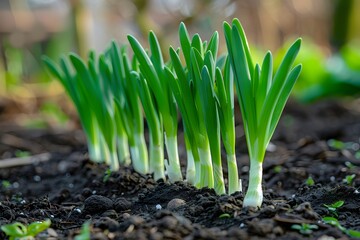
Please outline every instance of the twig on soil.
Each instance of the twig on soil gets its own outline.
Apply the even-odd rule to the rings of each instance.
[[[0,169],[3,168],[7,168],[21,166],[25,165],[34,164],[47,161],[50,160],[51,156],[51,154],[49,153],[43,153],[39,154],[27,157],[11,158],[0,160]]]

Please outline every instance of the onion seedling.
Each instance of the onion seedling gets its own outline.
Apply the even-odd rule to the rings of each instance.
[[[106,86],[110,83],[101,80],[102,74],[97,69],[97,63],[95,54],[91,52],[88,59],[87,64],[76,54],[70,54],[69,58],[75,70],[75,77],[78,79],[79,85],[77,90],[82,93],[85,100],[84,105],[90,107],[94,113],[104,140],[106,144],[103,155],[105,160],[110,166],[112,170],[117,170],[119,167],[119,162],[116,143],[117,139],[116,132],[116,124],[114,120],[114,105],[106,91],[110,87]]]
[[[51,74],[53,74],[60,82],[63,86],[66,92],[74,104],[80,119],[81,124],[86,136],[89,154],[89,158],[94,161],[99,162],[104,161],[101,149],[103,145],[103,139],[94,112],[90,109],[88,107],[84,94],[78,86],[80,85],[79,81],[80,79],[75,77],[75,75],[71,73],[67,60],[64,58],[60,58],[60,66],[57,66],[52,60],[45,56],[44,55],[43,60]]]
[[[243,204],[244,207],[260,207],[263,201],[262,180],[262,166],[266,150],[290,93],[301,71],[301,65],[291,68],[296,56],[299,51],[301,43],[301,39],[296,40],[287,52],[279,68],[273,77],[272,55],[269,51],[265,56],[261,66],[253,63],[250,51],[244,31],[238,19],[234,19],[231,26],[225,21],[224,28],[226,43],[228,50],[230,62],[234,73],[237,94],[239,100],[249,154],[250,160],[249,185]]]
[[[133,72],[133,77],[137,79],[138,83],[138,89],[140,97],[146,117],[148,125],[150,138],[150,172],[154,172],[154,180],[165,179],[164,166],[164,150],[163,127],[161,117],[155,106],[154,98],[151,93],[148,84],[146,80],[143,76]]]
[[[89,155],[90,159],[99,162],[104,161],[109,164],[111,164],[112,169],[118,169],[118,164],[114,131],[114,125],[108,104],[104,101],[99,81],[99,75],[94,71],[91,72],[82,60],[76,54],[70,54],[69,58],[72,64],[72,68],[69,62],[64,56],[60,60],[60,67],[59,67],[47,57],[44,57],[44,61],[50,71],[62,84],[76,107],[79,116],[88,141]],[[93,54],[89,58],[89,65],[90,67],[95,65],[95,58]]]
[[[195,185],[201,187],[207,186],[214,189],[219,194],[225,193],[225,186],[223,176],[221,160],[219,107],[218,107],[216,95],[216,82],[224,79],[216,79],[222,77],[221,69],[216,66],[217,61],[218,41],[218,32],[214,33],[208,44],[202,41],[198,33],[190,40],[188,33],[184,24],[182,23],[179,28],[179,32],[181,48],[186,62],[186,68],[182,67],[179,54],[172,48],[170,48],[170,55],[174,70],[174,74],[168,67],[166,70],[170,84],[183,119],[185,132],[185,142],[189,142],[188,146],[191,146],[194,159],[196,176],[201,176],[195,180]]]
[[[44,221],[37,221],[33,222],[28,225],[27,226],[19,222],[16,222],[11,224],[3,225],[2,224],[1,229],[8,237],[9,235],[9,240],[13,240],[22,239],[32,240],[35,239],[35,236],[42,232],[50,227],[51,223],[52,222],[48,219]]]
[[[294,224],[291,226],[291,230],[292,229],[298,230],[301,234],[305,235],[309,235],[314,232],[313,231],[313,230],[317,230],[319,227],[317,225],[313,224],[306,223],[302,223],[300,224]]]
[[[108,88],[109,90],[104,95],[112,96],[115,104],[115,112],[114,116],[117,124],[118,136],[118,151],[120,156],[121,152],[128,154],[128,147],[126,144],[127,139],[130,146],[132,164],[135,170],[144,174],[149,172],[148,153],[147,147],[144,136],[144,120],[139,97],[139,92],[137,88],[137,80],[132,75],[130,71],[137,70],[136,61],[131,66],[125,48],[120,49],[120,47],[113,41],[110,47],[103,57],[100,58],[99,68],[103,76],[104,82],[109,84]],[[121,154],[126,159],[123,162],[127,163],[128,156]],[[126,134],[124,134],[122,128],[124,128]]]
[[[169,88],[164,69],[165,66],[159,44],[155,34],[150,31],[149,38],[149,43],[151,52],[151,56],[149,56],[139,42],[132,36],[128,34],[128,39],[140,66],[140,71],[147,83],[156,102],[156,106],[163,123],[165,134],[165,143],[168,156],[168,162],[165,161],[165,165],[170,182],[180,181],[183,179],[181,171],[178,153],[177,132],[177,128],[178,124],[177,119],[177,111],[174,98]]]
[[[331,225],[339,229],[340,230],[344,233],[353,238],[360,238],[360,231],[355,230],[351,229],[348,229],[342,226],[336,218],[327,216],[327,217],[322,218],[322,221],[327,224]]]

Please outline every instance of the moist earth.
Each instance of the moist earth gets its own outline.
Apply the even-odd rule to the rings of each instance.
[[[94,163],[88,160],[84,138],[81,131],[64,131],[27,129],[17,126],[6,117],[6,112],[2,107],[0,135],[0,164],[13,157],[18,150],[28,151],[37,158],[46,154],[47,158],[22,166],[0,168],[0,225],[16,222],[29,223],[47,219],[51,219],[51,227],[37,236],[37,239],[72,239],[79,234],[82,226],[86,221],[90,223],[91,239],[288,239],[351,239],[345,229],[360,230],[360,195],[358,191],[360,184],[359,138],[360,134],[360,112],[356,101],[335,101],[327,100],[310,105],[304,105],[294,102],[288,103],[267,152],[264,164],[264,203],[260,209],[242,208],[243,192],[237,192],[231,195],[218,195],[210,188],[197,189],[185,182],[170,183],[162,181],[154,181],[150,175],[143,175],[135,172],[129,167],[121,167],[119,171],[109,173],[107,165]],[[240,118],[236,122],[237,140],[236,138],[238,164],[244,190],[247,189],[248,169],[248,156]],[[321,219],[328,216],[336,217],[344,230],[324,223]],[[306,224],[318,226],[310,233],[301,233],[292,226]],[[185,169],[185,154],[180,132],[179,141],[183,169]],[[334,211],[324,205],[330,205],[338,201],[344,201],[343,205]],[[352,182],[345,179],[354,173]],[[1,231],[0,239],[8,239]],[[226,165],[224,161],[225,176],[227,176]]]

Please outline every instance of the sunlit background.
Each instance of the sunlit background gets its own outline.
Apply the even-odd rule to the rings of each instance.
[[[60,84],[47,73],[41,61],[41,56],[46,55],[55,60],[71,51],[85,57],[89,49],[94,49],[98,52],[104,50],[112,39],[127,45],[126,35],[132,34],[146,45],[147,34],[149,30],[155,31],[163,47],[165,57],[169,45],[178,46],[177,33],[179,22],[185,22],[190,33],[199,33],[203,39],[208,39],[214,31],[218,31],[222,37],[222,21],[230,21],[235,17],[239,18],[245,29],[253,52],[259,57],[267,50],[281,54],[283,46],[287,47],[288,43],[298,37],[303,37],[304,43],[298,61],[303,63],[304,69],[293,95],[299,100],[306,102],[325,97],[344,96],[358,96],[360,92],[360,1],[356,0],[237,0],[101,0],[0,0],[0,120],[11,120],[23,126],[59,128],[74,128],[75,113]],[[226,51],[223,36],[220,48],[222,52]]]

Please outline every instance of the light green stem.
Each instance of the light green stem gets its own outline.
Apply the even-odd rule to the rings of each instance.
[[[248,190],[247,190],[243,203],[243,207],[261,207],[261,205],[263,201],[262,178],[262,162],[259,161],[254,159],[251,159],[250,163],[249,182]]]
[[[214,183],[213,168],[211,158],[210,148],[205,149],[199,148],[199,154],[201,166],[200,175],[200,187],[205,187],[214,188]]]
[[[214,176],[214,188],[216,193],[220,195],[223,194],[225,194],[225,185],[224,181],[223,174],[222,166],[217,164],[213,164]]]
[[[200,186],[201,182],[201,165],[200,161],[195,161],[195,182],[194,186],[197,188],[198,188],[202,187]]]
[[[186,178],[187,182],[191,183],[189,184],[195,185],[196,181],[196,173],[194,157],[192,152],[191,149],[186,151],[187,153],[187,161]]]
[[[182,181],[183,180],[181,170],[178,152],[177,137],[175,136],[167,137],[165,134],[165,143],[168,156],[168,162],[165,162],[165,165],[169,179],[170,182]]]
[[[103,161],[102,156],[101,158],[101,153],[99,144],[97,142],[93,143],[90,139],[91,138],[87,138],[87,143],[89,155],[89,159],[95,162],[97,162],[99,163]]]
[[[119,159],[118,157],[116,145],[117,145],[116,140],[116,136],[114,136],[111,142],[109,147],[108,145],[108,150],[109,156],[108,154],[111,170],[113,171],[117,171],[119,168]]]
[[[128,139],[126,135],[122,136],[118,136],[117,139],[117,147],[118,155],[120,163],[126,166],[130,165],[131,163],[131,161],[129,149]]]
[[[236,159],[236,155],[234,154],[227,154],[228,175],[228,193],[229,195],[237,191],[242,191],[242,189],[240,187],[240,180],[239,180],[237,164]]]
[[[111,165],[109,152],[109,148],[108,145],[105,140],[102,134],[99,134],[99,145],[100,151],[102,162],[104,162],[106,164]]]
[[[153,172],[155,181],[159,180],[160,179],[164,179],[165,181],[164,164],[164,150],[163,145],[159,144],[161,145],[154,144],[152,140],[150,140],[150,172]]]
[[[135,133],[134,136],[134,141],[135,145],[134,146],[130,146],[130,150],[131,154],[132,162],[135,172],[136,171],[142,174],[146,174],[149,172],[148,153],[146,143],[143,134]]]

